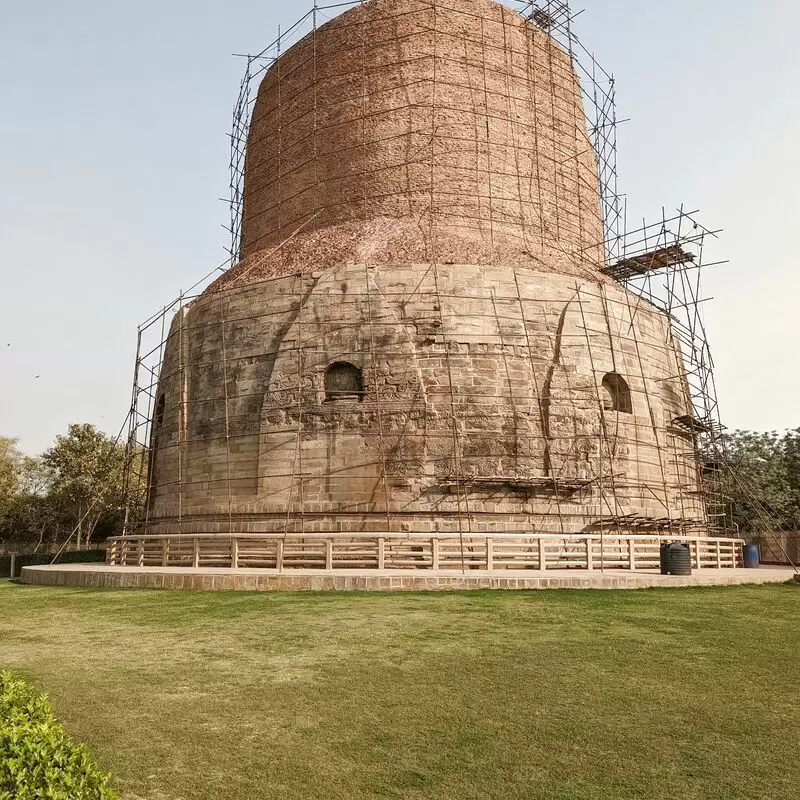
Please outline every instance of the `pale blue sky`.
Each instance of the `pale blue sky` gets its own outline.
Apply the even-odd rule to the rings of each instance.
[[[0,435],[19,436],[26,451],[39,452],[72,421],[92,422],[115,434],[128,409],[137,323],[223,260],[227,207],[216,198],[227,196],[228,130],[243,63],[230,53],[258,50],[306,10],[306,2],[178,0],[0,0],[0,429]],[[733,262],[710,273],[707,290],[717,299],[706,311],[715,354],[724,421],[731,427],[766,429],[800,426],[800,360],[800,274],[794,240],[800,212],[800,149],[797,145],[800,3],[782,0],[755,3],[743,0],[588,0],[577,27],[585,43],[617,77],[620,117],[632,119],[621,131],[619,162],[631,217],[652,216],[683,203],[703,210],[703,222],[726,231],[712,255]]]

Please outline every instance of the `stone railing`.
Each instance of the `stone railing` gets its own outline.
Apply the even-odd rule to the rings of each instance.
[[[690,544],[694,569],[743,567],[743,539],[604,534],[544,535],[525,534],[391,533],[347,533],[338,534],[278,534],[123,536],[107,540],[107,563],[115,566],[261,569],[284,570],[300,569],[323,570],[351,569],[362,570],[497,570],[600,569],[655,570],[659,568],[659,553],[662,542],[682,541]]]

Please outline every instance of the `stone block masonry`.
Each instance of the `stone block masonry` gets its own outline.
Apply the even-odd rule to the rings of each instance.
[[[674,517],[676,525],[703,518],[691,443],[668,422],[692,411],[680,358],[665,317],[616,287],[518,267],[420,264],[385,267],[349,265],[314,275],[277,278],[202,297],[173,323],[161,378],[165,412],[155,430],[155,476],[149,529],[156,534],[180,532],[266,532],[304,525],[303,530],[396,530],[577,531],[607,516]],[[325,371],[334,363],[350,363],[362,373],[363,394],[332,401],[325,398]],[[623,376],[631,392],[631,413],[606,408],[602,381],[610,373]]]
[[[431,573],[356,571],[346,574],[308,571],[288,574],[265,570],[230,570],[216,569],[112,567],[101,565],[59,565],[48,567],[23,567],[21,581],[26,584],[112,588],[212,591],[451,591],[478,590],[609,589],[679,588],[787,583],[792,579],[792,570],[710,570],[687,577],[662,576],[654,573],[633,574],[620,571],[574,573],[566,570],[547,574],[527,573],[449,572]]]

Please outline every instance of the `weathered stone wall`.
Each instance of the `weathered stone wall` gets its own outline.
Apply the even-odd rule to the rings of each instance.
[[[184,532],[199,530],[237,531],[304,530],[502,530],[581,531],[605,517],[632,514],[649,518],[703,519],[687,439],[669,427],[671,419],[691,413],[682,365],[664,316],[621,289],[533,270],[462,265],[350,266],[308,275],[279,278],[199,299],[172,328],[160,389],[166,397],[163,423],[156,431],[156,480],[150,530],[174,532],[179,515]],[[325,369],[334,362],[348,362],[363,370],[364,398],[326,402],[323,382]],[[602,405],[602,378],[612,371],[624,377],[631,389],[633,414],[605,411]]]

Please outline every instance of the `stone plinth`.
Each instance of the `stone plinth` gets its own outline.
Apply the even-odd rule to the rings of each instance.
[[[285,574],[264,570],[244,570],[116,567],[78,564],[22,568],[22,582],[28,584],[84,587],[224,591],[443,591],[463,590],[624,589],[749,585],[788,582],[792,576],[792,570],[766,569],[705,570],[690,577],[669,577],[654,573],[631,573],[623,571],[595,572],[558,571],[505,573],[473,572],[446,572],[419,574],[404,572],[383,573],[366,571],[308,572]]]

